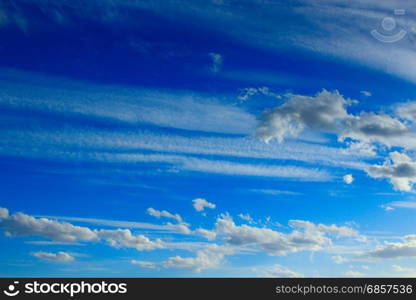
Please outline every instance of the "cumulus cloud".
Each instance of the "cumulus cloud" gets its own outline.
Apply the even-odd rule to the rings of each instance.
[[[269,96],[280,100],[281,96],[277,94],[272,92],[268,87],[257,87],[259,88],[249,87],[251,88],[247,88],[243,89],[241,93],[238,97],[239,100],[243,102],[248,100],[252,97],[258,94],[266,96]]]
[[[63,262],[65,263],[74,261],[75,259],[71,254],[64,252],[60,252],[54,253],[46,252],[38,251],[40,252],[35,252],[31,254],[33,256],[40,259],[50,261],[59,262]]]
[[[208,240],[215,240],[217,233],[214,231],[201,228],[199,228],[195,230],[195,232],[196,234],[201,236],[207,239]]]
[[[223,60],[223,56],[221,54],[212,52],[208,54],[209,55],[212,61],[212,66],[211,64],[210,70],[215,73],[220,71],[222,67]]]
[[[148,214],[157,218],[158,218],[162,217],[169,218],[176,220],[178,222],[182,222],[182,217],[178,214],[173,214],[165,210],[160,211],[152,208],[148,208],[147,211]]]
[[[206,208],[215,209],[216,207],[217,206],[213,203],[211,203],[206,200],[202,198],[199,198],[192,200],[194,209],[199,212],[205,211],[203,210]]]
[[[81,241],[92,242],[97,242],[103,240],[113,247],[125,247],[134,248],[139,251],[163,248],[162,240],[158,239],[153,241],[141,234],[135,235],[128,229],[107,230],[101,229],[91,229],[87,227],[78,226],[65,222],[61,222],[44,218],[36,218],[32,216],[18,212],[14,214],[3,216],[0,223],[0,228],[4,230],[6,236],[12,237],[23,236],[38,236],[48,238],[56,241],[69,242],[77,242]]]
[[[334,256],[331,257],[331,258],[333,262],[337,264],[341,264],[346,262],[348,261],[345,257],[338,255]]]
[[[407,267],[405,267],[398,265],[394,264],[396,265],[392,265],[392,267],[393,271],[404,274],[403,275],[403,276],[410,277],[415,277],[416,271],[416,269]]]
[[[351,175],[353,174],[346,174],[348,175],[344,175],[343,178],[344,183],[349,184],[353,183],[354,179],[355,178]]]
[[[350,139],[365,143],[381,143],[388,146],[399,145],[403,146],[409,143],[403,140],[404,137],[411,138],[411,132],[406,124],[394,117],[383,113],[363,112],[357,115],[350,114],[347,110],[347,107],[357,102],[356,100],[346,99],[337,91],[332,92],[324,90],[313,96],[296,95],[292,94],[286,95],[286,102],[275,108],[267,111],[261,116],[256,135],[267,142],[275,138],[280,142],[291,136],[296,137],[306,129],[319,131],[336,134],[341,142]]]
[[[369,91],[364,90],[359,92],[365,97],[371,97],[372,95],[373,94]]]
[[[277,264],[273,266],[265,269],[261,274],[264,277],[286,278],[299,278],[304,277],[304,275],[300,273],[291,270],[286,267],[285,267],[281,265]]]
[[[221,215],[216,222],[216,231],[218,236],[223,237],[226,243],[237,246],[254,246],[264,251],[270,255],[285,255],[289,253],[301,251],[316,251],[320,250],[324,247],[333,244],[330,236],[337,237],[347,237],[358,236],[358,232],[348,227],[332,225],[315,224],[307,221],[292,220],[288,223],[295,229],[289,233],[284,233],[267,228],[257,227],[246,225],[237,226],[229,215]]]
[[[400,242],[386,242],[384,245],[378,246],[373,250],[359,254],[360,257],[380,259],[384,259],[405,258],[411,258],[416,257],[416,235],[409,235],[402,237]]]
[[[167,268],[178,268],[191,270],[197,272],[199,272],[206,269],[210,269],[219,267],[223,261],[224,257],[234,253],[234,251],[231,247],[213,244],[211,244],[204,249],[197,251],[196,256],[194,257],[186,257],[176,256],[168,258],[162,265]]]
[[[368,143],[357,141],[359,142],[349,141],[347,143],[346,141],[347,147],[347,148],[342,150],[342,153],[349,155],[355,156],[358,155],[365,158],[368,157],[373,157],[377,156],[376,147],[375,145]]]
[[[359,277],[363,277],[366,275],[358,271],[349,270],[351,271],[348,271],[343,274],[346,274],[344,275],[348,277],[352,277],[356,278]]]
[[[1,208],[0,206],[0,220],[3,219],[7,219],[9,217],[9,213],[8,209],[4,208]]]
[[[374,178],[385,178],[389,179],[394,188],[399,191],[412,191],[412,186],[416,181],[416,162],[412,161],[410,157],[403,153],[393,152],[389,155],[391,159],[387,159],[383,165],[375,165],[368,168],[367,171],[368,175]]]
[[[157,263],[152,262],[148,261],[141,261],[135,260],[131,260],[131,264],[133,264],[143,268],[147,268],[154,269],[157,267]]]
[[[152,241],[147,237],[141,234],[137,235],[132,234],[132,232],[128,229],[118,229],[116,230],[101,230],[97,231],[97,236],[102,239],[107,240],[108,244],[114,247],[119,248],[125,247],[130,248],[134,248],[139,251],[147,250],[151,250],[163,248],[162,241],[159,239]]]

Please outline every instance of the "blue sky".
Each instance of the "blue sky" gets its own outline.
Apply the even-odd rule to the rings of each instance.
[[[410,1],[375,2],[366,0],[231,1],[225,0],[199,1],[89,1],[10,0],[0,3],[0,188],[0,276],[202,277],[320,277],[414,276],[416,272],[415,194],[413,185],[416,181],[416,109],[415,4]],[[386,43],[372,35],[371,30],[398,39]]]

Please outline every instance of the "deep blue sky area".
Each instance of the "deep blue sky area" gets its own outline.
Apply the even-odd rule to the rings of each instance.
[[[416,181],[415,136],[416,105],[415,24],[411,17],[416,6],[406,0],[381,3],[365,0],[234,1],[228,0],[196,1],[129,1],[5,0],[0,2],[0,232],[0,276],[205,277],[321,277],[412,276],[416,275],[415,198],[413,185]],[[374,30],[391,39],[387,43],[374,35]],[[382,25],[391,20],[395,21],[393,30]],[[404,16],[393,13],[396,8],[405,9]]]

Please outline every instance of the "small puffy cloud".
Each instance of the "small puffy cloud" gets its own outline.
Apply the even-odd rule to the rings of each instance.
[[[131,260],[131,264],[133,264],[143,268],[147,268],[154,269],[157,267],[157,263],[146,261]]]
[[[348,271],[344,273],[346,275],[344,276],[357,278],[359,277],[363,277],[366,275],[362,273],[357,271],[349,270],[351,271]]]
[[[299,278],[304,277],[304,275],[300,273],[291,270],[286,267],[285,267],[281,265],[277,264],[269,268],[267,268],[260,274],[264,277],[284,278]]]
[[[223,61],[223,57],[221,54],[212,52],[208,54],[210,57],[212,61],[212,66],[211,64],[210,70],[215,73],[220,71],[220,70],[222,67]]]
[[[199,212],[205,211],[203,210],[206,208],[215,209],[216,207],[217,206],[213,203],[211,203],[206,200],[202,198],[199,198],[192,200],[194,209]]]
[[[341,264],[346,262],[348,261],[345,257],[338,255],[334,256],[331,257],[331,258],[333,262],[337,264]]]
[[[360,91],[361,95],[365,96],[366,97],[371,97],[372,95],[373,94],[369,91],[363,90],[364,91]]]
[[[352,184],[354,180],[354,176],[353,178],[352,174],[346,174],[348,175],[344,175],[343,178],[344,183],[348,184]]]
[[[182,217],[178,214],[173,214],[165,210],[160,211],[153,208],[148,208],[147,210],[147,214],[157,218],[163,217],[173,219],[177,221],[178,222],[182,222]]]
[[[33,256],[40,259],[50,261],[59,262],[63,262],[65,263],[74,261],[75,259],[71,254],[64,252],[60,252],[54,253],[46,252],[38,251],[40,252],[35,252],[31,254]]]
[[[416,257],[416,235],[408,235],[403,237],[402,237],[400,242],[386,242],[384,245],[378,246],[373,250],[359,254],[360,257],[379,259],[384,259],[407,258],[412,258]]]
[[[391,159],[387,159],[383,165],[374,165],[370,167],[366,170],[369,176],[376,178],[385,178],[389,179],[395,190],[402,191],[412,191],[412,186],[416,181],[416,162],[412,161],[410,157],[403,153],[393,152],[389,155]]]

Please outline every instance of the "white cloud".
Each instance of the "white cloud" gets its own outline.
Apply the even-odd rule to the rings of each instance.
[[[412,161],[410,157],[403,153],[395,152],[390,152],[390,159],[386,159],[385,163],[382,165],[375,165],[368,168],[367,171],[368,175],[374,178],[388,178],[395,189],[401,191],[412,191],[412,186],[416,181],[416,162]]]
[[[394,201],[386,204],[381,207],[385,209],[386,210],[393,210],[396,208],[403,208],[412,209],[416,209],[416,201]]]
[[[346,272],[345,271],[345,275],[348,277],[355,277],[353,278],[359,277],[363,277],[366,275],[358,271],[355,271],[351,270]]]
[[[159,239],[153,241],[141,234],[135,235],[128,229],[107,230],[103,229],[92,229],[85,227],[78,226],[65,222],[61,222],[44,218],[37,218],[19,212],[1,219],[0,226],[4,231],[6,236],[10,237],[23,236],[39,236],[51,239],[56,241],[69,242],[85,241],[86,242],[96,242],[103,240],[113,247],[125,247],[134,248],[139,251],[146,250],[150,250],[163,248],[163,242]]]
[[[151,250],[164,248],[162,241],[159,239],[152,241],[147,237],[141,234],[135,235],[128,229],[106,230],[102,229],[97,231],[97,235],[100,239],[104,239],[110,245],[113,247],[120,248],[125,247],[130,248],[134,248],[139,251],[147,250]]]
[[[219,267],[223,264],[225,255],[231,255],[235,252],[233,248],[228,246],[214,244],[210,244],[197,251],[194,257],[190,257],[174,256],[168,258],[164,261],[160,262],[155,262],[143,261],[131,260],[131,263],[145,268],[150,268],[154,269],[158,267],[184,269],[196,272],[200,272],[209,269],[214,269]]]
[[[194,209],[199,212],[201,212],[205,210],[205,208],[215,209],[216,207],[217,206],[213,203],[211,203],[206,200],[202,198],[199,198],[192,200]]]
[[[227,244],[238,246],[254,246],[264,251],[270,255],[285,255],[289,253],[303,251],[317,251],[322,249],[326,246],[330,246],[332,243],[330,236],[339,237],[357,237],[358,233],[354,230],[345,226],[340,227],[333,225],[314,224],[307,221],[292,220],[288,223],[295,229],[287,234],[267,228],[263,228],[246,225],[237,226],[229,215],[222,215],[217,219],[216,226],[217,236],[222,237]]]
[[[403,276],[410,277],[415,277],[416,275],[416,269],[407,267],[405,267],[398,265],[394,264],[396,265],[392,265],[392,267],[393,271],[404,274],[403,275]]]
[[[286,278],[299,278],[304,277],[304,275],[300,273],[291,270],[286,267],[285,267],[281,265],[277,264],[271,267],[267,268],[266,268],[262,271],[260,275],[263,277]]]
[[[359,254],[359,257],[364,257],[368,258],[381,259],[408,258],[416,257],[416,235],[409,235],[402,237],[400,242],[386,242],[382,245],[378,246],[373,250],[372,250]]]
[[[19,212],[2,219],[0,226],[4,231],[6,236],[12,237],[17,236],[33,236],[31,235],[47,237],[54,240],[67,242],[84,241],[94,241],[98,240],[96,232],[86,227],[77,226],[64,222],[59,222],[43,218],[36,218]]]
[[[373,94],[369,91],[364,90],[359,92],[365,97],[371,97],[372,95]]]
[[[354,176],[353,178],[352,174],[346,174],[348,175],[344,175],[343,178],[344,183],[348,184],[352,184],[354,180]]]
[[[350,105],[352,102],[346,99],[336,91],[334,93],[324,90],[313,97],[298,95],[286,95],[287,100],[279,106],[273,109],[266,111],[261,118],[261,121],[257,129],[257,136],[267,142],[276,139],[281,142],[286,138],[292,136],[297,137],[303,130],[307,128],[329,132],[336,132],[339,121],[347,118],[348,116],[345,106]]]
[[[140,163],[163,163],[166,170],[188,171],[227,175],[253,176],[295,179],[311,181],[328,181],[332,178],[327,171],[320,168],[313,168],[285,165],[276,165],[260,163],[259,164],[245,163],[237,163],[224,160],[216,160],[197,158],[179,155],[130,153],[85,152],[84,151],[78,152],[46,149],[24,150],[12,153],[12,149],[7,150],[3,147],[0,152],[6,155],[30,157],[34,159],[48,157],[48,159],[56,159],[66,161],[91,161],[100,162],[105,164],[114,163],[123,163],[127,164]],[[362,166],[362,164],[355,164],[355,167]]]
[[[347,144],[347,148],[341,151],[347,155],[358,155],[364,157],[372,158],[377,156],[376,147],[375,145],[363,142],[358,141],[358,142],[351,141],[347,141],[346,144]]]
[[[238,217],[243,220],[248,222],[250,224],[254,224],[256,223],[252,217],[248,214],[239,214]]]
[[[32,253],[32,256],[43,260],[59,262],[63,262],[65,263],[74,261],[76,259],[71,254],[64,252],[60,251],[62,252],[53,253],[47,252],[38,251],[40,252],[36,252]]]
[[[221,54],[212,52],[208,54],[209,55],[212,61],[212,64],[210,70],[215,73],[220,71],[222,67],[223,61],[223,57]]]
[[[183,226],[187,227],[187,224],[183,223],[177,224],[167,223],[163,225],[159,225],[150,223],[138,222],[125,221],[90,218],[73,217],[57,216],[41,216],[43,217],[51,219],[67,221],[87,223],[97,225],[107,226],[109,227],[126,228],[137,229],[165,231],[176,233],[181,233],[184,231]]]
[[[0,69],[0,73],[4,76],[0,83],[3,94],[0,100],[0,104],[13,109],[32,109],[34,116],[38,113],[47,112],[59,116],[74,117],[81,116],[102,122],[123,124],[133,129],[138,125],[145,124],[153,124],[158,126],[197,131],[237,134],[247,134],[254,130],[256,122],[255,116],[236,106],[202,94],[193,93],[188,91],[163,91],[103,86],[63,79],[52,88],[42,88],[38,85],[33,84],[34,80],[43,80],[49,82],[56,82],[56,78],[48,78],[41,74]],[[19,77],[19,84],[9,78]],[[30,87],[24,90],[23,87]]]
[[[203,249],[198,251],[197,252],[195,257],[186,257],[176,256],[168,258],[162,265],[167,268],[175,268],[188,269],[193,271],[198,272],[208,269],[216,268],[222,265],[224,257],[228,255],[235,253],[231,247],[212,244]]]
[[[244,102],[245,101],[249,100],[252,97],[258,94],[271,97],[278,99],[282,98],[281,97],[281,96],[275,93],[271,92],[269,88],[267,87],[257,87],[259,88],[249,87],[251,88],[247,88],[243,89],[241,93],[238,97],[239,100]]]
[[[131,264],[138,265],[139,267],[146,268],[155,269],[157,267],[157,263],[146,261],[131,260]]]
[[[1,208],[0,206],[0,220],[5,219],[7,219],[9,217],[9,213],[8,209],[4,208]]]
[[[346,262],[348,261],[345,257],[338,255],[334,256],[331,257],[331,258],[333,262],[337,264],[341,264]]]
[[[201,228],[199,228],[195,230],[195,233],[198,235],[200,235],[208,240],[215,240],[217,233],[214,231]]]
[[[302,193],[291,191],[282,190],[270,189],[251,189],[250,192],[257,193],[259,193],[269,195],[302,195]]]
[[[147,211],[148,214],[157,218],[164,217],[173,219],[180,223],[181,221],[182,223],[182,217],[178,214],[173,214],[165,210],[161,211],[152,208],[148,208]]]
[[[363,112],[357,115],[350,114],[346,108],[356,102],[356,100],[346,99],[337,91],[330,92],[324,89],[313,97],[309,96],[290,94],[286,96],[286,101],[279,106],[273,109],[265,111],[261,118],[256,134],[267,143],[274,139],[280,142],[291,136],[296,137],[306,129],[329,133],[332,133],[338,136],[339,141],[344,141],[350,139],[363,144],[380,143],[389,146],[399,146],[404,147],[411,146],[415,146],[416,138],[411,132],[410,128],[404,123],[398,119],[389,115],[383,113]]]
[[[397,105],[396,110],[396,114],[405,120],[413,122],[416,121],[416,101],[408,101],[410,102],[401,103]]]

